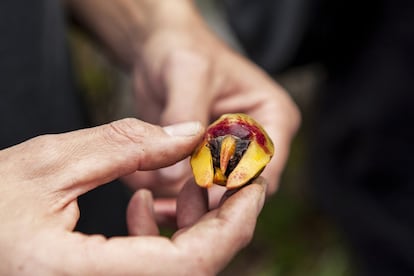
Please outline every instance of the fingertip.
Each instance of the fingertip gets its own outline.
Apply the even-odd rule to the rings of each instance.
[[[257,213],[258,215],[261,211],[264,205],[268,189],[269,186],[268,183],[265,178],[261,177],[259,177],[255,179],[252,184],[256,184],[258,188],[259,198],[257,202],[258,203],[257,208]]]
[[[252,181],[252,184],[257,184],[262,187],[265,192],[268,185],[268,181],[263,177],[260,176],[256,178]]]
[[[130,200],[127,210],[127,222],[128,230],[131,235],[157,235],[159,232],[158,227],[155,221],[154,215],[153,200],[152,193],[148,190],[142,189],[135,192],[135,193]]]

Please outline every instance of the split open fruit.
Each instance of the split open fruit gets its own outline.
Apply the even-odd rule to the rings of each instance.
[[[226,186],[228,190],[238,188],[249,183],[260,174],[272,158],[274,151],[273,143],[264,129],[253,119],[246,114],[238,113],[234,114],[224,114],[216,121],[210,125],[207,129],[203,140],[193,153],[190,161],[196,183],[200,186],[207,188],[215,184]]]

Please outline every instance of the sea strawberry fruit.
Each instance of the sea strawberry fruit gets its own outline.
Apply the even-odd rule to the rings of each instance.
[[[273,143],[264,129],[253,119],[245,114],[237,113],[235,114],[224,114],[216,121],[210,125],[207,129],[203,140],[193,153],[190,161],[196,183],[200,186],[207,188],[215,184],[226,186],[229,189],[235,189],[247,184],[259,175],[272,158],[274,151]]]

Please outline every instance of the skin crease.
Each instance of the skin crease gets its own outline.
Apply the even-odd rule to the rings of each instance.
[[[192,120],[201,121],[205,127],[224,113],[246,113],[255,119],[267,131],[275,145],[275,155],[262,174],[269,181],[268,195],[273,194],[278,188],[279,180],[288,156],[291,141],[300,123],[300,114],[296,106],[286,92],[259,68],[232,50],[210,31],[191,0],[121,0],[115,1],[83,0],[67,0],[69,6],[80,19],[107,47],[113,55],[132,75],[139,117],[145,121],[162,125]],[[147,188],[156,194],[155,211],[159,222],[175,221],[175,197],[191,171],[189,161],[185,160],[172,167],[152,172],[137,172],[123,178],[132,189]],[[217,204],[223,192],[214,187],[211,191],[211,207]]]
[[[0,204],[0,217],[2,224],[0,235],[0,274],[5,275],[162,275],[214,275],[224,267],[238,251],[249,242],[253,234],[257,217],[264,203],[266,185],[262,179],[232,195],[227,195],[219,208],[209,211],[207,194],[190,179],[183,188],[178,198],[177,215],[180,228],[171,239],[158,236],[158,230],[153,211],[153,199],[150,191],[141,189],[134,194],[128,208],[128,226],[131,236],[106,239],[99,235],[90,236],[73,232],[79,213],[76,197],[117,177],[138,170],[148,170],[170,165],[188,156],[202,137],[203,129],[199,122],[163,128],[133,119],[124,119],[107,125],[63,134],[41,136],[7,149],[0,151],[0,193],[2,197]]]

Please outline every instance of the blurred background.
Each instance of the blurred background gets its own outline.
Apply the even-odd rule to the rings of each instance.
[[[304,275],[313,276],[343,276],[352,275],[351,259],[348,253],[347,246],[341,238],[341,234],[320,211],[314,202],[309,186],[307,161],[308,156],[307,131],[307,120],[305,119],[303,125],[294,142],[287,168],[282,179],[280,189],[277,194],[268,200],[259,219],[253,241],[244,249],[220,275],[224,276],[237,275],[255,276],[268,275],[300,276]],[[70,38],[73,54],[75,70],[78,74],[79,85],[89,106],[90,117],[98,124],[135,114],[130,84],[126,75],[107,60],[101,50],[82,33],[74,28],[70,34]],[[312,115],[312,103],[315,89],[324,77],[323,69],[315,63],[307,66],[298,67],[274,77],[279,83],[287,89],[301,109],[304,119]],[[235,49],[241,51],[229,28],[226,24],[221,13],[214,5],[214,1],[199,0],[198,2],[203,14],[213,29]]]

